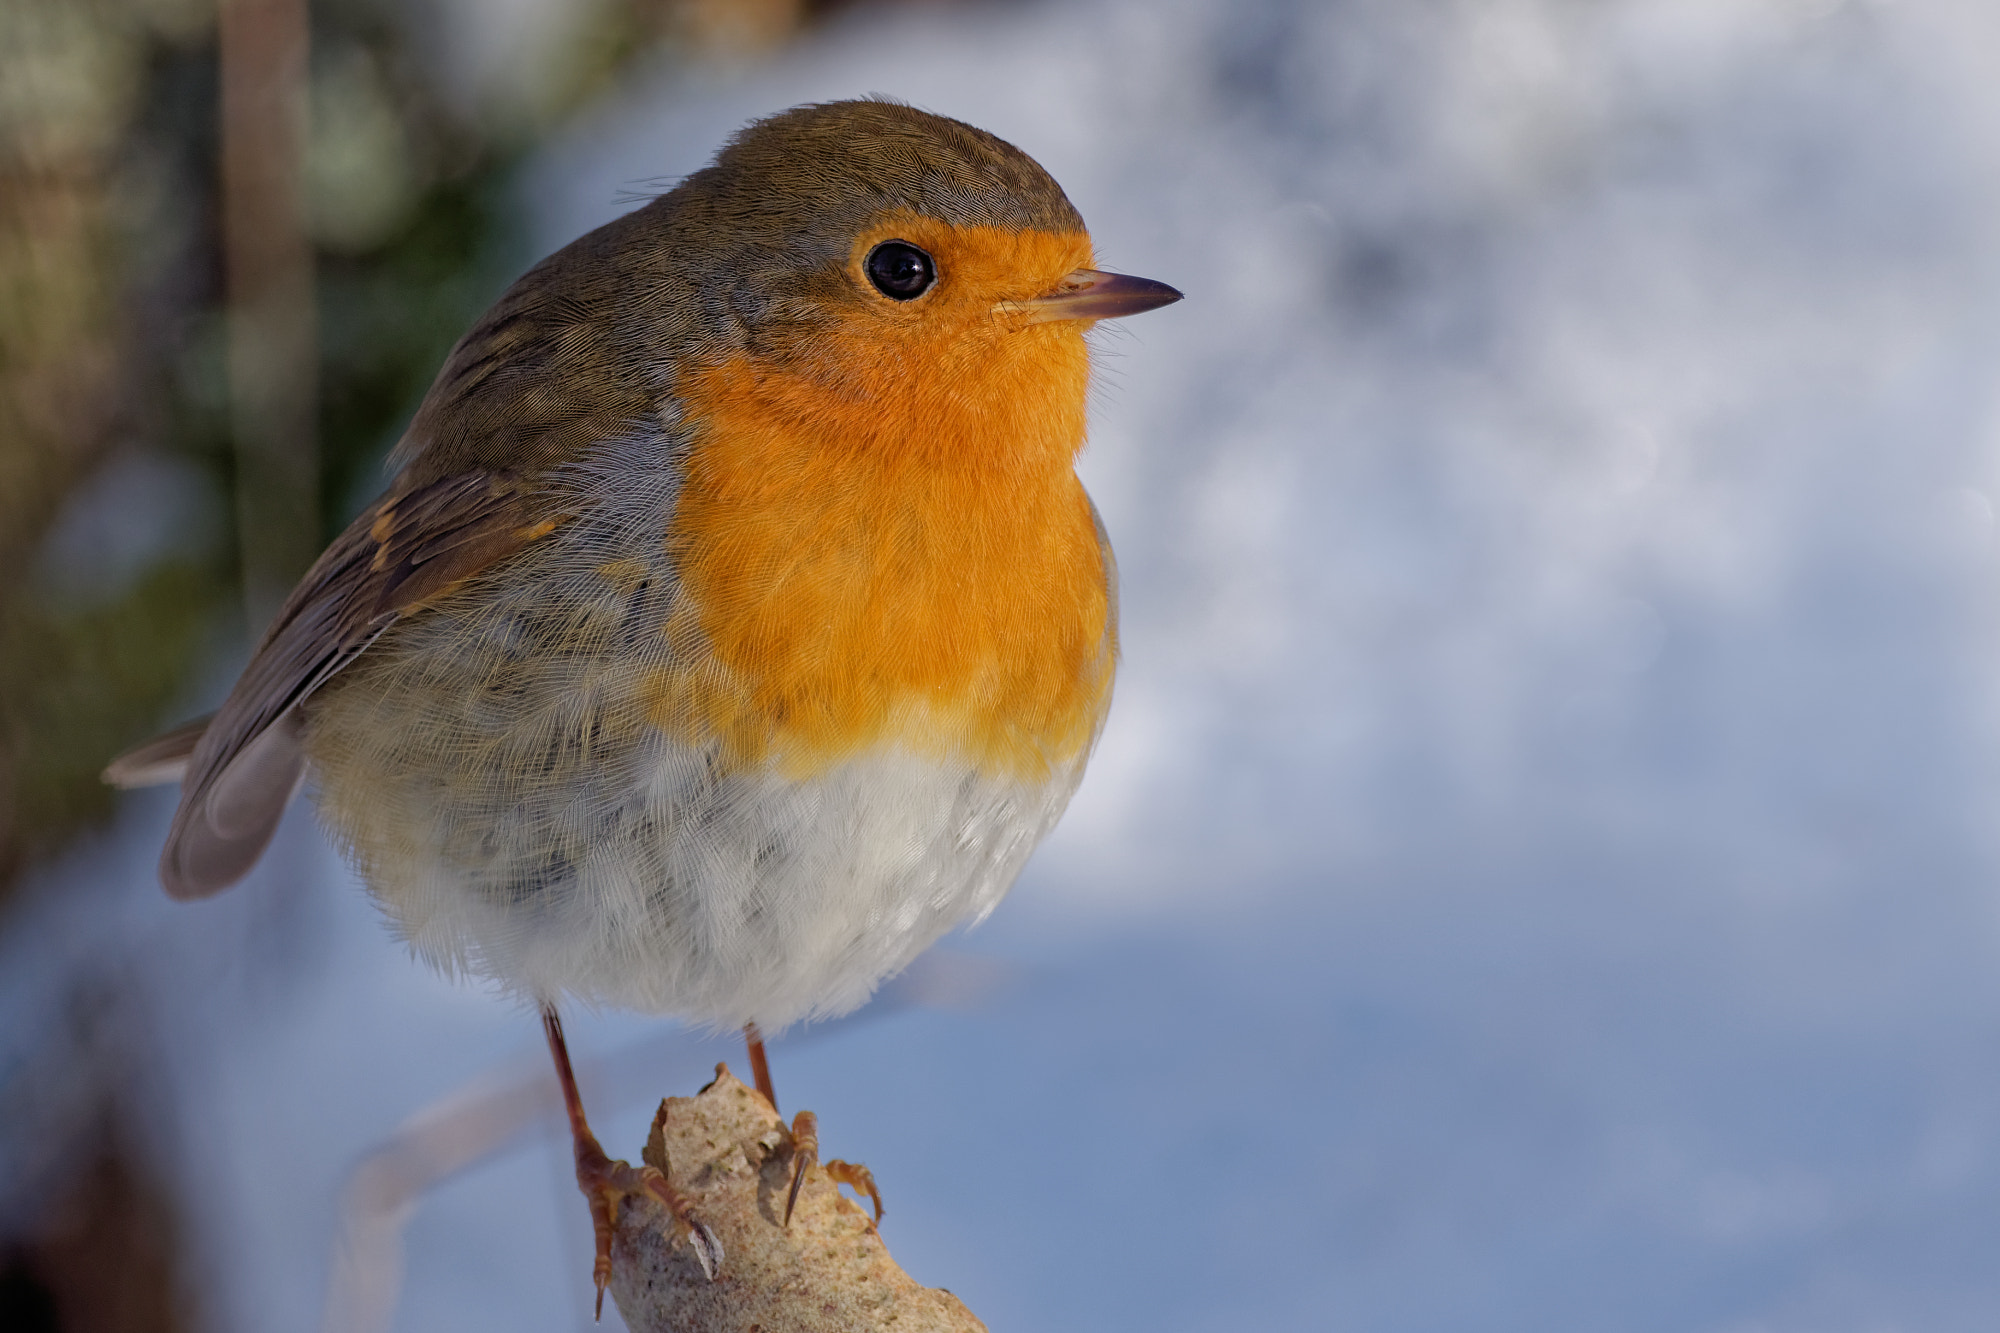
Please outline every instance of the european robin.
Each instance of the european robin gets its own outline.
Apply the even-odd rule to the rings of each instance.
[[[494,978],[540,1005],[575,1130],[579,1182],[593,1206],[600,1306],[614,1209],[642,1189],[676,1209],[711,1272],[720,1249],[655,1172],[607,1160],[584,1121],[554,1008],[561,995],[747,1030],[761,1090],[771,1092],[757,1031],[852,1009],[950,927],[990,912],[1070,800],[1107,712],[1117,652],[1115,568],[1102,525],[1073,468],[1084,438],[1090,324],[1179,300],[1166,284],[1096,271],[1084,223],[1055,181],[1025,153],[978,128],[886,100],[800,106],[749,126],[677,188],[561,249],[523,276],[453,349],[392,458],[392,484],[323,554],[290,597],[219,712],[114,762],[113,782],[182,781],[160,872],[170,895],[196,899],[230,886],[258,860],[288,800],[310,773],[322,818],[413,950],[443,969]],[[802,1113],[794,1190],[817,1147]]]

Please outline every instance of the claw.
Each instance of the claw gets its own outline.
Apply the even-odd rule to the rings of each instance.
[[[813,1112],[801,1110],[795,1117],[791,1129],[793,1148],[793,1174],[786,1203],[784,1226],[787,1230],[807,1173],[818,1161],[817,1117]]]
[[[686,1220],[690,1233],[690,1246],[707,1279],[713,1282],[725,1256],[722,1244],[709,1227],[697,1219],[688,1216]]]
[[[604,1296],[611,1274],[611,1247],[619,1208],[627,1197],[640,1193],[656,1193],[652,1180],[661,1178],[650,1167],[635,1169],[625,1162],[609,1159],[593,1138],[576,1143],[576,1171],[579,1188],[585,1195],[593,1227],[595,1250],[592,1275],[596,1295],[595,1314],[600,1320]]]
[[[883,1214],[882,1199],[871,1172],[865,1165],[847,1162],[840,1159],[829,1159],[821,1166],[827,1175],[838,1183],[846,1185],[860,1194],[865,1194],[872,1202],[875,1223],[879,1223]]]
[[[686,1201],[672,1187],[664,1175],[648,1164],[638,1169],[637,1173],[641,1187],[687,1230],[691,1249],[706,1278],[713,1281],[725,1255],[723,1246],[710,1228],[692,1213]]]
[[[784,1223],[787,1230],[807,1173],[817,1165],[833,1180],[867,1196],[872,1202],[875,1220],[878,1224],[883,1214],[881,1195],[869,1169],[863,1165],[832,1158],[820,1164],[818,1156],[817,1118],[811,1111],[801,1111],[795,1116],[791,1129],[793,1149],[793,1174],[787,1198]]]

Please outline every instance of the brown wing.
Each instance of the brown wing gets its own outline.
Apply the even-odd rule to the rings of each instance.
[[[552,530],[562,521],[520,476],[482,471],[443,478],[386,497],[360,516],[322,555],[289,598],[232,692],[187,753],[193,723],[114,762],[106,777],[168,775],[180,753],[186,753],[182,795],[160,862],[161,881],[172,896],[183,899],[206,896],[234,884],[256,863],[304,773],[298,704],[368,647],[400,615]]]

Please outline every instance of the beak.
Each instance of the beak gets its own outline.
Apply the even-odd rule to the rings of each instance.
[[[1155,280],[1082,268],[1067,275],[1053,293],[1027,300],[998,302],[994,312],[1025,314],[1027,324],[1065,320],[1098,320],[1142,313],[1181,300],[1182,292]]]

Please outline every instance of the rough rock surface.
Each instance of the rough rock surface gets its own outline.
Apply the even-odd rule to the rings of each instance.
[[[721,1242],[725,1255],[713,1282],[705,1277],[688,1243],[685,1229],[652,1201],[634,1201],[621,1211],[614,1240],[611,1293],[633,1333],[817,1333],[891,1329],[904,1333],[983,1333],[984,1325],[950,1292],[922,1287],[894,1264],[870,1216],[817,1167],[807,1174],[788,1232],[782,1224],[793,1159],[790,1131],[763,1098],[718,1065],[716,1080],[694,1098],[669,1098],[660,1108],[643,1157],[662,1171]]]

